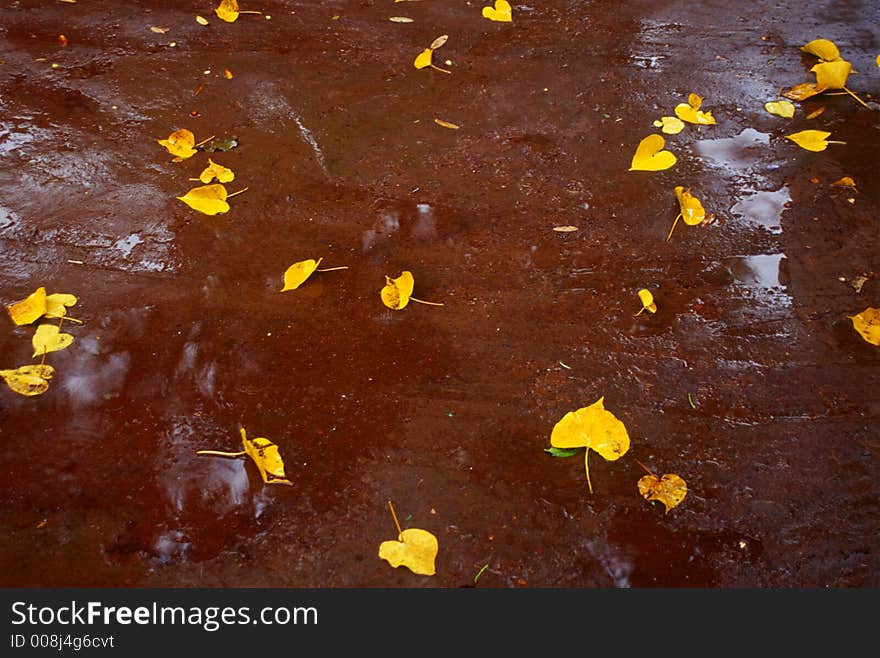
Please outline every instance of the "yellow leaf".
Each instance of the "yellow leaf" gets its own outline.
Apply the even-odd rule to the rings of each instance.
[[[587,479],[590,492],[592,493],[588,464],[589,450],[594,450],[608,461],[616,460],[626,453],[630,445],[630,440],[624,424],[611,413],[604,408],[604,396],[590,406],[567,413],[554,427],[551,433],[551,446],[558,448],[571,448],[586,447],[585,464]]]
[[[41,394],[47,390],[49,385],[47,380],[52,378],[55,372],[54,368],[47,364],[24,365],[14,370],[0,370],[0,375],[14,392],[26,396],[35,396]]]
[[[880,67],[880,55],[878,55],[875,61],[876,61],[877,66]]]
[[[658,310],[652,294],[648,289],[640,289],[637,294],[642,304],[642,308],[636,313],[634,317],[639,315],[646,310],[651,313],[654,313]]]
[[[491,20],[501,22],[512,22],[512,6],[505,0],[495,0],[494,6],[484,6],[482,9],[482,16]]]
[[[688,97],[688,103],[693,109],[697,110],[701,107],[703,99],[698,95],[694,93],[690,93]]]
[[[227,212],[230,207],[226,200],[227,196],[227,192],[225,188],[222,184],[212,184],[193,188],[181,197],[176,197],[194,209],[208,215],[213,215]]]
[[[440,48],[446,43],[448,39],[448,35],[443,35],[439,36],[431,43],[429,47],[432,51]]]
[[[66,307],[75,305],[79,301],[77,297],[71,294],[57,293],[46,296],[46,315],[55,318],[65,317],[67,311]]]
[[[166,148],[169,153],[181,159],[186,159],[194,155],[198,151],[194,148],[195,142],[195,138],[193,133],[186,129],[181,129],[171,133],[167,139],[161,139],[156,141]]]
[[[435,117],[434,122],[439,126],[455,130],[459,129],[460,127],[459,125],[449,122],[436,118]]]
[[[789,100],[782,100],[778,101],[766,102],[764,106],[767,112],[785,118],[793,118],[795,111],[795,107]]]
[[[656,134],[652,134],[641,140],[633,157],[629,171],[637,170],[650,171],[654,171],[663,170],[672,167],[676,161],[675,155],[668,151],[662,150],[665,144],[665,139],[661,136]]]
[[[684,190],[683,186],[676,186],[674,190],[680,206],[682,218],[686,224],[693,226],[698,225],[704,222],[706,218],[706,213],[700,201],[690,193],[690,190]]]
[[[171,29],[166,27],[161,27],[153,26],[149,28],[153,32],[158,34],[162,34],[166,33]]]
[[[827,62],[838,60],[840,56],[838,48],[832,41],[825,39],[815,39],[801,47],[801,51],[814,55]]]
[[[232,71],[227,68],[223,68],[223,75],[225,79],[233,79],[234,75]]]
[[[435,559],[439,549],[438,540],[431,532],[416,528],[408,528],[400,533],[398,537],[399,541],[385,540],[379,545],[378,557],[387,561],[393,567],[405,566],[415,573],[421,575],[435,575]]]
[[[414,22],[413,19],[407,17],[397,16],[393,16],[389,18],[389,21],[400,23],[410,23]]]
[[[638,483],[638,489],[641,495],[648,501],[657,500],[664,504],[665,514],[681,503],[687,494],[687,486],[685,480],[675,474],[665,474],[660,478],[653,474],[642,476]]]
[[[821,93],[825,90],[814,83],[810,83],[808,82],[799,84],[786,91],[781,94],[785,97],[796,101],[802,101]]]
[[[234,22],[239,16],[240,11],[237,0],[221,0],[220,5],[215,10],[215,14],[222,20],[229,22]]]
[[[57,325],[51,324],[41,324],[37,328],[32,338],[32,345],[34,349],[33,357],[36,357],[51,352],[62,350],[68,347],[74,341],[74,336],[66,333],[62,333]]]
[[[210,158],[208,159],[209,165],[200,174],[199,179],[204,183],[209,183],[215,178],[221,183],[231,182],[235,176],[233,171],[225,167],[214,162]]]
[[[309,259],[295,263],[286,270],[283,276],[283,285],[282,292],[298,288],[302,283],[306,281],[317,268],[323,258],[319,258],[317,261],[313,259]]]
[[[854,188],[855,190],[856,186],[854,179],[848,176],[844,176],[831,184],[835,186]]]
[[[880,308],[869,307],[860,313],[854,316],[847,316],[852,322],[853,326],[858,333],[862,336],[864,340],[874,345],[880,346]]]
[[[852,69],[851,63],[845,60],[840,60],[836,61],[820,63],[815,65],[810,69],[817,76],[816,88],[824,90],[835,89],[842,89],[846,86],[847,79]]]
[[[13,321],[16,325],[29,325],[47,313],[47,297],[45,287],[38,287],[36,291],[23,300],[7,306],[8,313]]]
[[[827,139],[831,134],[830,132],[814,130],[804,130],[784,137],[807,150],[817,152],[826,150],[828,144]]]
[[[401,310],[407,306],[414,288],[414,279],[410,271],[402,271],[401,275],[394,280],[386,275],[386,284],[380,292],[380,294],[383,304],[387,307],[394,310]]]
[[[699,110],[702,104],[702,98],[696,94],[690,93],[688,99],[688,103],[682,103],[677,105],[674,110],[677,117],[683,121],[696,124],[705,125],[714,125],[716,122],[711,112],[704,112]]]
[[[196,22],[200,24],[201,25],[205,26],[209,24],[209,21],[203,17],[199,15],[198,14],[195,18]]]
[[[268,484],[293,484],[286,478],[283,461],[280,455],[278,446],[269,440],[261,437],[251,440],[247,438],[245,429],[241,427],[240,432],[245,453],[252,459],[258,468],[264,482]]]
[[[665,116],[653,122],[653,126],[661,128],[661,132],[668,134],[678,134],[684,129],[685,123],[677,117]]]
[[[426,48],[415,58],[414,63],[414,68],[420,69],[428,67],[432,65],[432,55],[433,51],[429,48]]]

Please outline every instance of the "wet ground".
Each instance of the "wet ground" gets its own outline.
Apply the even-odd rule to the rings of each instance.
[[[78,295],[70,348],[47,356],[57,372],[47,393],[29,399],[0,389],[0,573],[5,586],[446,587],[477,587],[877,587],[880,517],[880,349],[862,340],[846,316],[880,304],[880,105],[880,6],[875,2],[563,2],[515,4],[512,24],[484,20],[478,2],[413,1],[242,2],[242,9],[263,11],[223,24],[207,2],[3,2],[0,18],[0,297],[8,305],[39,287]],[[554,458],[544,451],[556,421],[601,397],[630,430],[631,451],[616,462],[590,458],[593,493],[588,492],[582,457]],[[856,70],[848,84],[871,109],[844,95],[814,97],[787,120],[763,111],[782,89],[810,80],[814,59],[797,48],[818,36],[833,40]],[[664,172],[627,172],[637,144],[694,91],[718,123],[665,138],[679,162]],[[431,530],[440,542],[436,576],[419,576],[377,559],[378,544],[396,535],[387,500],[391,499],[403,525]],[[292,486],[264,485],[251,461],[195,456],[196,449],[238,450],[240,426],[279,445]],[[177,201],[210,158],[235,170],[230,212],[209,218]],[[670,513],[638,496],[639,461],[657,473],[677,473],[689,483],[687,498]],[[239,141],[237,148],[174,162],[156,140],[179,128]],[[674,185],[689,186],[718,219],[704,228],[680,225],[664,240],[677,211]],[[416,297],[445,305],[384,308],[377,291],[402,269],[414,272]],[[31,363],[30,328],[6,322],[0,333],[1,368]],[[292,262],[318,257],[349,269],[315,275],[297,290],[279,294],[282,273]],[[847,143],[813,154],[783,138],[809,127]],[[413,68],[413,58],[441,33],[450,35],[434,62],[452,72]],[[636,316],[639,288],[653,291],[659,311]],[[856,190],[832,185],[845,175],[854,178]]]

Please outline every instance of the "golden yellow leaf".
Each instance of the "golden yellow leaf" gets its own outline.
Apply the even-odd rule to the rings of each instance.
[[[66,316],[68,306],[72,306],[77,303],[78,298],[71,294],[57,293],[46,296],[46,316],[54,318],[58,318]]]
[[[575,232],[579,230],[578,226],[568,225],[559,226],[553,227],[553,231],[561,233],[566,233]]]
[[[199,177],[200,181],[205,184],[210,183],[215,177],[219,183],[231,182],[235,176],[233,171],[225,167],[214,162],[210,158],[208,159],[209,165],[201,173]]]
[[[706,214],[701,202],[689,192],[691,190],[684,190],[683,186],[676,186],[674,190],[680,206],[682,219],[689,225],[693,226],[698,225],[704,222],[706,218]]]
[[[630,445],[630,441],[625,425],[610,412],[604,409],[604,396],[591,405],[565,414],[561,420],[557,422],[551,433],[551,446],[558,448],[571,448],[586,447],[585,463],[586,473],[589,489],[592,494],[588,463],[589,451],[594,450],[607,460],[612,461],[616,460],[626,453]]]
[[[11,318],[16,325],[29,325],[47,313],[47,297],[45,287],[40,286],[36,291],[23,300],[12,304],[6,307]]]
[[[203,17],[199,15],[198,14],[195,18],[196,22],[200,24],[201,25],[205,26],[209,24],[209,21]]]
[[[646,310],[651,313],[654,313],[658,310],[652,294],[648,289],[640,289],[637,294],[642,304],[642,308],[633,316],[636,317]]]
[[[57,325],[51,324],[41,324],[37,328],[32,338],[32,345],[34,349],[33,357],[36,357],[51,352],[62,350],[68,347],[74,341],[74,336],[66,333],[62,333]]]
[[[823,114],[825,110],[825,106],[820,106],[815,110],[809,113],[806,117],[807,121],[813,119]]]
[[[221,0],[220,5],[215,10],[215,14],[222,20],[229,22],[234,22],[239,16],[240,12],[237,0]]]
[[[674,154],[668,151],[662,150],[665,144],[665,139],[661,136],[656,134],[652,134],[641,140],[633,157],[629,171],[637,170],[648,171],[655,171],[667,169],[673,166],[676,162],[676,158]]]
[[[400,533],[397,541],[388,540],[381,543],[378,552],[378,557],[387,561],[393,567],[405,566],[415,573],[421,575],[435,575],[435,559],[439,549],[438,540],[431,532],[416,528],[408,528]]]
[[[313,259],[309,259],[295,263],[286,270],[283,276],[283,285],[282,292],[298,288],[302,283],[306,281],[317,268],[323,258],[319,258],[317,261]]]
[[[278,446],[266,438],[259,437],[252,440],[248,439],[244,428],[240,428],[245,453],[252,459],[258,468],[264,482],[268,484],[282,484],[293,485],[286,477],[283,463]]]
[[[429,48],[432,50],[436,50],[443,46],[448,40],[448,35],[443,35],[439,36],[430,44]]]
[[[233,79],[234,75],[232,71],[227,68],[223,68],[223,75],[225,79]]]
[[[825,90],[814,83],[810,83],[808,82],[799,84],[784,92],[782,95],[790,99],[797,101],[802,101],[821,93]]]
[[[414,63],[414,68],[420,69],[428,67],[432,65],[432,55],[433,51],[429,48],[426,48],[415,58]]]
[[[638,483],[638,489],[640,493],[646,500],[651,501],[655,500],[659,501],[665,506],[665,514],[681,503],[687,494],[687,486],[685,480],[675,474],[665,474],[660,478],[653,474],[642,476]]]
[[[439,126],[455,130],[459,129],[460,127],[459,125],[449,122],[436,118],[435,117],[434,122]]]
[[[158,34],[162,34],[166,33],[171,29],[166,27],[161,27],[153,26],[149,28],[153,32]]]
[[[26,396],[33,396],[41,394],[47,390],[49,385],[47,380],[51,379],[55,372],[54,368],[47,364],[35,364],[22,366],[13,370],[0,370],[0,375],[14,392]]]
[[[842,187],[846,187],[856,189],[856,184],[854,179],[848,176],[845,176],[833,182],[832,185]]]
[[[407,17],[399,16],[393,16],[389,18],[389,21],[400,23],[410,23],[414,22],[413,19]]]
[[[221,184],[213,184],[193,188],[181,197],[176,197],[194,209],[208,215],[213,215],[227,212],[230,207],[226,200],[227,196],[226,188]]]
[[[156,141],[166,148],[168,152],[180,159],[186,159],[194,155],[198,151],[194,148],[195,142],[195,137],[193,133],[186,129],[181,129],[171,133],[167,139],[160,139]]]
[[[852,322],[854,329],[861,335],[865,341],[874,345],[880,346],[880,308],[867,307],[864,311],[853,316],[847,316]]]
[[[880,55],[878,55],[875,60],[878,67],[880,67]]]
[[[668,134],[678,134],[684,129],[685,124],[680,118],[669,116],[664,116],[653,122],[653,126],[661,128],[661,132]]]
[[[766,111],[772,114],[780,116],[784,118],[793,118],[795,111],[795,107],[789,100],[782,100],[778,101],[766,102],[764,106]]]
[[[495,0],[494,6],[484,6],[482,9],[482,16],[494,21],[505,22],[512,22],[512,6],[505,0]]]
[[[837,61],[820,63],[815,65],[810,69],[816,76],[816,88],[824,90],[843,89],[846,85],[847,80],[852,68],[851,63],[845,60],[839,60]]]
[[[688,99],[688,103],[682,103],[677,105],[674,109],[676,116],[683,121],[695,124],[706,125],[714,125],[716,121],[710,112],[699,111],[703,100],[698,94],[690,93]]]
[[[389,308],[395,310],[401,310],[406,307],[411,297],[414,287],[414,278],[410,271],[402,271],[401,275],[396,279],[386,276],[386,284],[380,292],[380,296],[384,305]]]
[[[814,55],[827,62],[838,60],[840,56],[838,48],[832,41],[825,39],[815,39],[801,47],[801,51]]]
[[[804,130],[784,137],[790,140],[806,150],[817,152],[826,150],[828,144],[827,139],[831,134],[830,132],[815,130]]]

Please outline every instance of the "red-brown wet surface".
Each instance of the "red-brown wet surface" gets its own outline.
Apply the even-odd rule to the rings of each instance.
[[[846,316],[880,303],[878,133],[880,7],[874,2],[555,2],[515,5],[512,25],[484,20],[478,2],[249,2],[241,8],[263,11],[229,24],[215,18],[211,2],[4,2],[0,16],[0,294],[8,305],[36,289],[77,294],[72,346],[47,358],[58,371],[47,393],[28,399],[0,389],[0,571],[5,586],[457,587],[477,584],[481,587],[877,587],[880,349],[862,340]],[[628,427],[633,446],[619,461],[589,460],[594,494],[587,491],[582,458],[556,459],[544,452],[555,421],[600,398]],[[810,98],[789,121],[762,109],[782,88],[810,80],[814,59],[797,48],[817,36],[834,40],[856,71],[848,84],[872,109],[845,95]],[[661,172],[627,172],[637,142],[691,92],[699,93],[718,123],[666,137],[678,164]],[[436,576],[420,576],[377,559],[378,544],[395,536],[388,499],[405,525],[431,530],[440,542]],[[210,156],[237,173],[229,191],[248,187],[225,215],[202,216],[174,198],[189,189]],[[251,462],[194,455],[198,449],[237,450],[241,428],[279,444],[293,486],[264,485]],[[688,480],[687,499],[670,513],[639,497],[637,462]],[[238,148],[174,163],[156,140],[179,128],[238,141]],[[385,276],[413,271],[416,297],[445,304],[390,311],[378,299]],[[688,186],[719,219],[707,227],[680,226],[664,241],[677,209],[673,186]],[[30,328],[6,320],[0,339],[3,369],[31,362]],[[315,258],[350,269],[315,275],[297,291],[279,293],[282,272],[294,261]],[[803,128],[825,129],[844,144],[811,154],[782,137]],[[434,59],[453,73],[412,67],[414,57],[441,33],[450,37]],[[652,289],[660,310],[635,316],[642,287]],[[857,192],[831,185],[843,175],[856,180]],[[458,131],[437,126],[435,117],[461,125]]]

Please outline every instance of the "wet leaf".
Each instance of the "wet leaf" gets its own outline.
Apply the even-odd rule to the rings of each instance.
[[[221,0],[220,4],[215,10],[215,14],[222,20],[228,22],[234,22],[239,17],[240,11],[237,0]]]
[[[840,61],[826,62],[814,65],[810,70],[816,75],[816,84],[819,89],[826,90],[843,89],[846,85],[847,79],[852,69],[851,63],[845,60],[838,60]]]
[[[802,101],[821,93],[825,89],[818,87],[817,83],[811,83],[802,83],[793,87],[782,94],[784,97],[797,101]]]
[[[653,122],[653,126],[661,128],[661,132],[668,134],[678,134],[684,129],[685,124],[680,118],[669,116],[664,116]]]
[[[227,192],[225,187],[221,184],[213,184],[192,188],[183,196],[177,198],[196,210],[208,215],[213,215],[226,212],[231,208],[227,202]]]
[[[37,287],[35,292],[30,295],[25,299],[7,306],[7,310],[11,318],[16,325],[29,325],[47,313],[47,297],[45,287]]]
[[[820,38],[813,40],[801,47],[801,51],[814,55],[827,62],[834,61],[840,59],[839,51],[836,45],[830,40]]]
[[[79,301],[77,297],[71,294],[59,293],[54,293],[46,297],[46,311],[45,316],[55,318],[65,317],[67,313],[67,307],[75,305]]]
[[[432,58],[433,50],[429,48],[425,48],[415,59],[414,62],[414,66],[416,69],[420,69],[432,66]]]
[[[227,68],[223,68],[223,74],[224,78],[229,80],[234,78],[234,73],[233,75],[232,71]]]
[[[704,125],[714,125],[716,122],[711,112],[704,112],[700,110],[703,99],[695,93],[690,93],[688,99],[688,103],[682,103],[677,105],[674,109],[676,116],[683,121],[690,123]]]
[[[591,405],[568,413],[554,426],[551,435],[551,443],[553,447],[566,449],[582,447],[586,447],[585,463],[586,473],[589,489],[592,494],[588,463],[590,449],[596,451],[606,460],[613,461],[618,459],[627,452],[631,443],[625,425],[611,413],[604,408],[604,396]]]
[[[845,176],[833,182],[832,185],[841,187],[845,187],[849,188],[856,189],[856,184],[853,178]]]
[[[49,388],[48,380],[54,376],[55,372],[54,368],[47,364],[36,364],[22,366],[13,370],[0,370],[0,375],[5,381],[9,388],[20,395],[29,396],[35,396],[43,393]]]
[[[820,106],[815,110],[809,113],[806,117],[807,121],[813,119],[821,115],[825,110],[825,106]]]
[[[828,144],[827,138],[832,134],[830,132],[815,130],[804,130],[784,137],[807,150],[816,152],[823,151],[827,148]]]
[[[195,18],[196,22],[200,24],[200,25],[207,26],[210,22],[205,18],[199,15],[198,14]]]
[[[389,21],[400,23],[411,23],[415,21],[410,18],[401,16],[393,16],[389,18]]]
[[[559,226],[553,227],[553,231],[560,233],[568,233],[577,231],[580,229],[576,226],[565,225],[567,226]]]
[[[160,139],[156,141],[161,145],[164,146],[169,153],[180,159],[186,159],[196,154],[197,150],[194,148],[195,142],[195,137],[193,133],[186,129],[181,129],[171,133],[167,139]]]
[[[278,446],[266,438],[260,437],[251,440],[247,438],[245,429],[241,427],[240,432],[245,453],[253,460],[259,470],[265,484],[282,484],[293,485],[285,476],[284,464]]]
[[[642,305],[642,308],[633,316],[636,317],[646,310],[650,313],[654,313],[658,310],[652,294],[648,289],[640,289],[637,294]]]
[[[708,218],[700,200],[695,197],[691,194],[690,189],[684,190],[683,186],[676,186],[674,189],[680,208],[680,212],[676,217],[666,239],[667,241],[670,239],[679,218],[683,219],[686,224],[693,226],[707,223],[715,216],[711,214]]]
[[[676,162],[676,158],[674,154],[668,151],[663,150],[665,143],[663,136],[652,134],[641,140],[633,157],[629,171],[639,170],[644,171],[655,171],[667,169],[673,166]]]
[[[219,183],[224,183],[233,181],[235,176],[233,171],[225,167],[214,162],[210,158],[208,159],[209,165],[201,173],[199,177],[200,181],[205,184],[209,183],[216,178]]]
[[[230,138],[223,140],[218,140],[216,139],[211,141],[201,149],[207,152],[214,152],[218,151],[225,152],[233,149],[238,146],[237,136],[231,136]]]
[[[149,28],[151,29],[150,30],[155,33],[162,34],[167,33],[170,29],[171,28],[165,27],[161,27],[153,26]]]
[[[393,567],[405,566],[415,573],[421,575],[435,575],[435,559],[439,549],[438,540],[433,534],[425,530],[416,528],[409,528],[399,533],[397,541],[388,540],[381,543],[378,552],[378,557],[387,561]]]
[[[310,277],[323,259],[320,257],[317,261],[313,259],[309,259],[295,263],[286,270],[283,276],[283,287],[280,292],[296,289]]]
[[[438,125],[450,129],[457,130],[461,127],[459,125],[449,122],[436,118],[435,117],[434,122]]]
[[[867,307],[864,311],[853,316],[847,316],[852,322],[854,329],[861,335],[865,341],[874,345],[880,346],[880,308]]]
[[[386,275],[386,284],[380,292],[380,296],[384,305],[389,308],[395,310],[401,310],[406,307],[411,297],[414,287],[414,278],[410,271],[403,271],[399,277],[394,279]]]
[[[59,44],[62,48],[66,48],[69,44],[69,40],[67,36],[63,34],[58,35],[58,40]]]
[[[793,118],[795,111],[795,107],[789,100],[782,100],[778,101],[766,102],[764,106],[766,111],[772,114],[780,116],[784,118]]]
[[[482,9],[482,16],[493,21],[504,22],[512,22],[512,6],[505,0],[495,0],[494,6],[484,6]]]
[[[639,493],[648,501],[659,501],[665,506],[665,514],[681,503],[687,494],[687,486],[685,480],[675,474],[665,474],[660,478],[653,474],[649,474],[642,477],[638,482]]]
[[[37,328],[32,338],[32,345],[34,349],[33,357],[36,357],[48,353],[65,349],[74,341],[74,336],[67,333],[62,333],[57,325],[53,324],[41,324]]]
[[[429,48],[432,50],[436,50],[443,46],[448,40],[448,35],[445,34],[438,37],[430,44]]]
[[[576,448],[564,449],[552,447],[550,448],[546,448],[543,450],[551,455],[551,456],[559,458],[564,458],[572,456],[580,452],[583,448]]]

